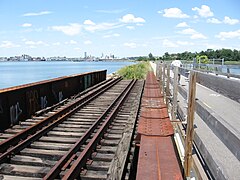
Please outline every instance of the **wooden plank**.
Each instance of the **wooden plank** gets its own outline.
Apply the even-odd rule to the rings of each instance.
[[[170,67],[171,66],[167,65],[167,71],[166,80],[167,78],[166,87],[166,99],[165,100],[167,108],[168,108],[169,104],[169,101],[168,100],[170,96]]]
[[[174,74],[173,89],[173,101],[171,113],[172,119],[174,121],[176,120],[177,108],[177,103],[178,87],[178,71],[179,71],[178,67],[174,66]]]
[[[106,171],[94,171],[88,170],[86,174],[82,174],[81,177],[82,179],[86,179],[87,180],[87,179],[91,180],[98,179],[106,179],[107,177]]]
[[[66,151],[70,149],[72,145],[71,144],[57,143],[47,142],[49,143],[44,142],[40,142],[36,141],[38,142],[33,142],[31,145],[32,148],[38,149],[42,149],[57,150]]]
[[[98,161],[93,161],[91,165],[87,165],[87,169],[89,170],[100,171],[108,171],[110,164],[110,162]]]
[[[64,143],[73,144],[78,140],[78,138],[68,137],[52,137],[44,136],[40,138],[39,141],[48,142]]]
[[[185,175],[186,177],[190,177],[190,173],[192,165],[192,147],[193,143],[194,127],[194,117],[196,101],[195,99],[196,97],[196,79],[197,75],[195,72],[191,72],[190,75],[189,94],[188,98],[188,102],[187,121],[187,128],[185,144],[185,150],[184,167]]]
[[[197,72],[197,83],[198,83],[211,89],[237,102],[240,102],[240,80],[229,79],[227,78],[216,76],[214,75]]]
[[[60,136],[65,137],[80,137],[85,133],[81,133],[69,132],[63,132],[55,131],[51,131],[46,134],[49,136],[55,136],[60,137],[58,136],[62,137]]]
[[[87,125],[83,124],[85,125],[71,124],[60,124],[59,123],[58,128],[79,128],[83,126],[83,127],[85,126],[89,126],[92,124],[85,124]]]
[[[113,160],[114,154],[99,153],[99,151],[96,155],[96,156],[91,157],[94,159],[92,160],[101,161],[111,162],[112,158]]]
[[[164,66],[166,66],[164,62],[163,64],[163,68],[162,79],[162,92],[166,97],[165,90],[165,82],[166,76],[165,71],[166,67]]]
[[[85,132],[88,128],[89,130],[90,125],[86,126],[81,126],[77,128],[73,128],[73,127],[70,128],[64,127],[65,128],[61,127],[56,127],[52,130],[54,131],[67,132]]]
[[[35,177],[40,177],[40,178],[44,176],[50,169],[49,167],[30,166],[23,165],[19,165],[7,164],[5,163],[0,165],[0,174],[2,174],[15,175]]]
[[[29,177],[19,176],[5,175],[1,174],[3,175],[0,174],[0,179],[5,180],[41,180],[41,178]]]
[[[30,156],[16,155],[12,157],[10,163],[11,161],[11,164],[25,165],[42,166],[51,167],[58,161],[54,161],[42,158],[34,157]]]
[[[65,156],[66,151],[55,150],[51,150],[37,149],[30,148],[26,148],[19,153],[22,155],[37,157],[50,158],[52,160],[59,160],[59,158],[61,158],[64,154]]]

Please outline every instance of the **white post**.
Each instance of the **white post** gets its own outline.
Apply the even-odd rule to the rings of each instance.
[[[174,66],[174,75],[173,90],[173,99],[172,110],[171,114],[173,122],[174,121],[176,120],[177,108],[177,103],[178,87],[178,72],[179,70],[177,66]]]

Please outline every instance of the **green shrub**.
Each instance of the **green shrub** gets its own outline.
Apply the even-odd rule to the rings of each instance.
[[[147,62],[143,62],[139,63],[132,65],[124,67],[117,71],[117,75],[118,74],[124,78],[122,79],[145,79],[147,72],[149,69],[149,63]]]

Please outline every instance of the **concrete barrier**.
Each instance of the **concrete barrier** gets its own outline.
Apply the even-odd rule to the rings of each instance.
[[[1,123],[0,128],[0,132],[7,128],[18,123],[32,116],[35,112],[50,106],[61,101],[66,98],[68,98],[73,95],[84,90],[89,87],[94,85],[106,79],[106,70],[101,70],[103,71],[98,71],[81,74],[62,77],[44,81],[13,87],[0,90],[0,121]]]

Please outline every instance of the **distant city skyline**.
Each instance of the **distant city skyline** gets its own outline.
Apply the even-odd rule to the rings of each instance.
[[[35,57],[51,57],[55,56],[78,57],[84,57],[85,53],[100,57],[104,54],[113,55],[119,57],[147,56],[150,52],[155,56],[162,56],[165,52],[174,53],[189,51],[193,52],[210,49],[218,49],[227,48],[240,50],[240,15],[239,10],[240,4],[240,0],[176,0],[140,1],[134,0],[113,1],[105,0],[75,1],[71,0],[65,1],[50,0],[52,1],[34,0],[36,1],[24,0],[19,1],[15,0],[8,1],[6,0],[0,0],[0,57],[19,56],[23,54],[28,54]]]

